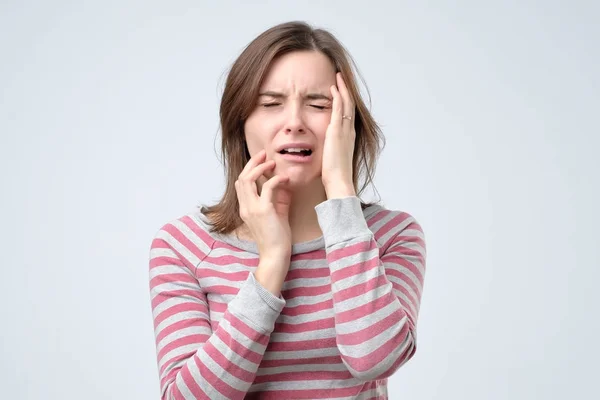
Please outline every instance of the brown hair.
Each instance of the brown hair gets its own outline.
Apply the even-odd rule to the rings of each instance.
[[[369,184],[373,184],[373,179],[377,158],[385,144],[385,140],[378,126],[361,97],[352,67],[358,72],[355,62],[341,43],[329,32],[323,29],[316,29],[302,21],[291,21],[274,26],[257,36],[243,51],[233,64],[228,74],[220,106],[220,121],[222,134],[221,153],[225,170],[226,186],[224,194],[220,202],[212,206],[202,208],[202,212],[210,218],[213,232],[230,233],[243,223],[239,215],[239,206],[234,184],[250,157],[246,145],[244,131],[244,123],[255,107],[260,87],[273,59],[294,51],[319,51],[329,58],[337,71],[341,73],[356,106],[355,115],[355,124],[356,136],[353,163],[353,181],[358,197]],[[360,176],[364,177],[363,185],[358,189]],[[363,209],[372,204],[360,201]]]

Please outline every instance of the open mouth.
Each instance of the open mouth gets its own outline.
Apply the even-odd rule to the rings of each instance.
[[[279,153],[283,155],[291,155],[301,157],[306,157],[311,155],[312,154],[312,150],[308,149],[284,149],[279,152]]]

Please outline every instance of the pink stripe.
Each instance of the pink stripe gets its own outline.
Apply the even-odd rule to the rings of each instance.
[[[207,285],[203,287],[203,290],[208,293],[212,292],[215,293],[215,292],[220,294],[221,295],[237,295],[240,289],[239,287],[230,286],[222,285]]]
[[[391,214],[389,213],[391,212],[383,210],[385,211],[380,211],[376,213],[368,219],[367,224],[368,225],[370,229],[371,228],[378,222],[382,219]]]
[[[187,268],[183,262],[179,259],[175,257],[167,256],[160,256],[152,258],[149,262],[150,270],[157,267],[173,265],[179,266],[183,268]]]
[[[173,225],[169,224],[163,230],[171,235],[176,240],[184,246],[187,250],[193,254],[199,259],[202,259],[207,255],[201,251],[199,247],[195,244],[183,233]],[[193,270],[194,266],[194,263],[192,263],[184,257],[180,256],[189,267]]]
[[[229,324],[237,330],[242,333],[248,338],[264,346],[268,344],[269,340],[269,336],[258,332],[244,323],[243,321],[239,319],[231,313],[226,313],[223,318],[230,323]]]
[[[198,304],[191,301],[187,301],[187,302],[174,305],[164,310],[160,313],[154,318],[155,322],[155,328],[166,318],[179,312],[185,311],[189,311],[204,310],[204,308],[198,308]],[[190,290],[179,290],[177,291],[172,291],[167,294],[159,294],[151,301],[153,309],[156,309],[161,303],[174,297],[175,296],[188,296],[195,297],[200,295],[198,293]]]
[[[209,341],[204,348],[205,352],[225,371],[238,379],[248,383],[250,385],[253,381],[255,376],[255,372],[246,371],[246,370],[235,364],[224,355]]]
[[[223,303],[218,301],[209,301],[209,307],[212,312],[219,313],[224,313],[227,311],[228,305],[227,303]]]
[[[397,242],[405,244],[416,244],[423,248],[424,250],[426,249],[426,245],[424,239],[421,237],[416,236],[412,236],[398,235],[396,239]],[[416,224],[412,224],[409,226],[413,229],[420,231],[420,229],[416,229],[419,227],[414,225]],[[419,251],[417,254],[421,254]]]
[[[386,268],[386,273],[391,274],[398,277],[413,287],[416,293],[420,293],[420,291],[415,285],[411,283],[413,281],[407,278],[402,272],[401,267],[406,269],[413,273],[420,282],[422,284],[424,277],[416,266],[407,260],[399,256],[390,254],[383,256],[382,260]],[[390,263],[396,265],[389,265]]]
[[[205,341],[209,338],[207,335],[195,334],[176,339],[170,342],[161,349],[158,353],[158,357],[161,358],[170,352],[181,347],[189,345],[198,345],[195,347],[200,348]]]
[[[236,389],[232,387],[224,381],[220,379],[204,364],[196,357],[194,357],[194,361],[200,373],[210,385],[216,389],[222,395],[227,398],[238,398],[242,399],[246,393]],[[201,397],[204,398],[209,398],[207,397]]]
[[[156,335],[156,342],[158,343],[163,340],[163,338],[174,332],[191,327],[203,328],[210,332],[210,323],[205,319],[195,317],[193,318],[188,318],[177,321],[167,326],[160,330]],[[203,310],[205,307],[200,307],[198,308],[191,308],[185,311],[204,312],[208,312]],[[177,312],[173,312],[171,315],[177,314]]]
[[[325,258],[326,253],[327,252],[323,249],[320,250],[316,250],[312,252],[292,255],[291,260],[292,262],[297,261],[317,260],[321,260]]]
[[[328,277],[330,274],[330,270],[328,266],[322,268],[312,268],[292,269],[287,273],[286,277],[286,281],[290,282],[296,279],[310,279]]]
[[[370,302],[366,303],[354,308],[347,310],[343,312],[338,312],[335,317],[336,323],[340,324],[358,320],[375,312],[389,305],[393,300],[389,297],[391,296],[386,294]]]
[[[318,286],[310,287],[297,287],[282,291],[282,297],[287,300],[293,299],[299,297],[311,297],[320,295],[331,292],[331,284]]]
[[[424,260],[424,256],[422,252],[416,249],[407,246],[411,243],[401,242],[406,244],[406,245],[397,242],[392,245],[386,252],[384,257],[388,254],[393,254],[400,255],[406,257],[412,257],[417,259],[421,262],[425,261]]]
[[[410,307],[415,307],[416,309],[416,299],[410,294],[406,288],[398,284],[394,284],[394,282],[392,282],[393,289],[402,293],[403,293],[405,297],[411,301],[411,303]],[[406,303],[399,295],[398,299],[404,303],[405,304]]]
[[[323,349],[327,349],[336,348],[336,337],[327,337],[329,338],[320,339],[300,340],[296,341],[274,342],[270,342],[267,348],[267,351],[276,352],[287,352],[285,351],[293,352],[307,350]]]
[[[185,216],[181,218],[180,217],[180,221],[184,223],[205,245],[207,247],[211,248],[215,241],[207,232],[203,229],[189,216]]]
[[[189,352],[187,353],[183,353],[173,357],[165,361],[161,364],[159,364],[160,368],[159,373],[163,375],[168,366],[176,363],[185,362],[189,358],[193,356],[195,352]],[[178,370],[180,369],[178,368],[170,371],[169,375],[164,379],[168,380],[171,379],[175,379]]]
[[[293,307],[286,307],[282,310],[281,315],[295,317],[303,315],[308,315],[330,309],[333,307],[333,301],[330,299],[324,301],[313,304],[295,306]],[[229,304],[225,303],[216,301],[210,301],[209,306],[211,312],[216,313],[220,313],[222,314],[226,312]]]
[[[389,282],[384,276],[377,276],[365,282],[333,293],[333,298],[335,303],[341,302],[359,296],[364,296],[371,291],[377,288],[381,287],[385,285]]]
[[[208,268],[199,267],[196,272],[198,279],[203,278],[218,278],[235,282],[245,281],[248,277],[249,271],[226,272]]]
[[[365,253],[370,251],[376,248],[376,243],[372,240],[361,241],[361,242],[343,247],[332,251],[327,255],[327,259],[329,263],[338,262],[342,259],[348,257],[354,256],[361,253]]]
[[[338,269],[331,273],[331,279],[332,283],[337,282],[350,277],[355,276],[360,276],[367,273],[374,269],[379,267],[381,264],[378,256],[376,254],[375,257],[368,260],[363,261]]]
[[[388,234],[391,230],[396,229],[407,219],[410,218],[410,215],[403,213],[397,213],[378,230],[377,233],[380,238]],[[388,212],[387,218],[394,213]]]
[[[194,285],[198,285],[198,281],[193,277],[186,273],[172,273],[168,274],[164,274],[158,275],[152,278],[149,283],[150,287],[153,288],[157,286],[162,284],[181,283],[188,283]]]
[[[412,342],[408,349],[394,362],[390,368],[377,378],[387,377],[391,376],[397,369],[413,357],[416,352],[416,347],[414,342]]]
[[[257,365],[259,365],[262,359],[263,355],[256,352],[247,348],[242,344],[232,337],[230,333],[224,329],[219,329],[214,332],[219,338],[231,351],[235,353],[242,358]]]
[[[413,309],[414,306],[412,304],[408,303],[403,299],[399,297],[398,298],[398,299],[403,309],[406,313],[412,324],[416,319],[416,315],[412,315],[419,309],[417,308],[416,307],[414,312]]]
[[[298,400],[303,399],[307,399],[311,400],[332,398],[332,392],[334,391],[335,397],[345,397],[356,396],[362,392],[363,385],[357,385],[348,387],[332,389],[318,389],[296,390],[265,391],[258,393],[249,393],[245,399],[275,400],[288,399],[294,399]]]
[[[294,316],[307,315],[330,309],[333,307],[333,303],[331,299],[313,304],[304,305],[300,305],[293,307],[285,307],[280,315],[290,316]]]
[[[242,265],[248,267],[258,267],[259,258],[240,258],[233,255],[225,255],[216,257],[208,255],[204,260],[204,262],[208,263],[225,268],[230,266],[232,264],[237,264]]]
[[[172,248],[170,244],[166,242],[166,240],[162,238],[156,237],[152,239],[151,245],[151,249],[167,249],[172,250]]]
[[[404,313],[398,311],[391,314],[380,321],[361,330],[348,334],[337,334],[337,343],[344,346],[357,345],[363,343],[388,330],[397,326],[404,316]]]
[[[410,255],[408,254],[412,255],[423,258],[424,254],[420,251],[416,250],[411,247],[407,247],[414,244],[419,245],[425,252],[426,246],[425,242],[422,237],[416,236],[408,236],[399,234],[392,237],[387,241],[383,247],[386,254],[400,253]],[[409,225],[410,229],[416,230],[422,233],[419,225],[414,223]],[[405,249],[402,251],[396,250],[398,249]]]
[[[189,358],[193,357],[194,353],[184,353],[184,354],[173,357],[162,363],[159,363],[159,372],[162,377],[165,373],[166,369],[174,364],[179,363],[185,364]],[[181,368],[171,369],[169,376],[175,380],[176,374]],[[167,377],[163,377],[161,381],[163,384],[168,381]]]
[[[396,354],[396,349],[401,346],[409,333],[410,333],[409,324],[404,324],[401,330],[392,338],[372,352],[362,357],[353,357],[349,355],[342,355],[342,357],[350,367],[358,372],[366,372],[376,368],[378,364],[388,357],[396,357],[401,355]]]
[[[184,396],[177,385],[174,382],[173,384],[170,389],[170,390],[172,394],[172,398],[177,399],[184,399]],[[166,400],[170,398],[167,394],[170,392],[168,390],[166,393],[165,391],[165,396],[160,400]],[[201,397],[196,397],[199,398]]]
[[[315,320],[309,322],[296,324],[280,323],[275,323],[275,331],[279,333],[299,333],[308,332],[325,329],[330,329],[335,327],[334,318],[330,317],[330,318]]]
[[[270,368],[287,366],[294,365],[337,365],[342,364],[341,356],[327,356],[329,357],[306,358],[293,358],[289,359],[267,360],[263,359],[260,365],[262,369],[263,368]]]
[[[257,376],[254,381],[255,384],[259,384],[269,382],[283,382],[304,381],[327,380],[348,380],[353,378],[349,371],[345,370],[346,371],[312,371],[292,372],[288,372],[265,375]]]
[[[201,387],[196,383],[187,367],[181,368],[181,377],[187,387],[196,399],[208,399],[208,397]],[[181,399],[185,398],[180,391]],[[196,361],[197,357],[194,357],[194,361]]]

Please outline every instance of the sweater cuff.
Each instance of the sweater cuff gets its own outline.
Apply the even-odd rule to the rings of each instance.
[[[247,279],[240,289],[236,297],[229,303],[228,310],[237,316],[242,317],[245,322],[257,328],[262,334],[270,334],[274,329],[274,325],[277,318],[278,318],[286,303],[283,298],[275,296],[256,281],[254,275],[251,271]]]
[[[355,196],[348,197],[329,199],[319,204],[315,208],[319,224],[323,233],[326,247],[354,239],[361,236],[372,235],[364,216],[359,198]]]

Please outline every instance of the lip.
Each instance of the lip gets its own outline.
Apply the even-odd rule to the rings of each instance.
[[[299,163],[309,163],[312,161],[313,153],[312,154],[307,156],[303,156],[291,154],[283,154],[277,153],[277,157],[279,157],[286,161],[290,162]]]
[[[307,143],[297,142],[293,142],[295,143],[289,143],[279,146],[276,150],[277,153],[280,153],[281,150],[288,148],[297,148],[310,149],[313,153],[315,148],[311,145]]]

